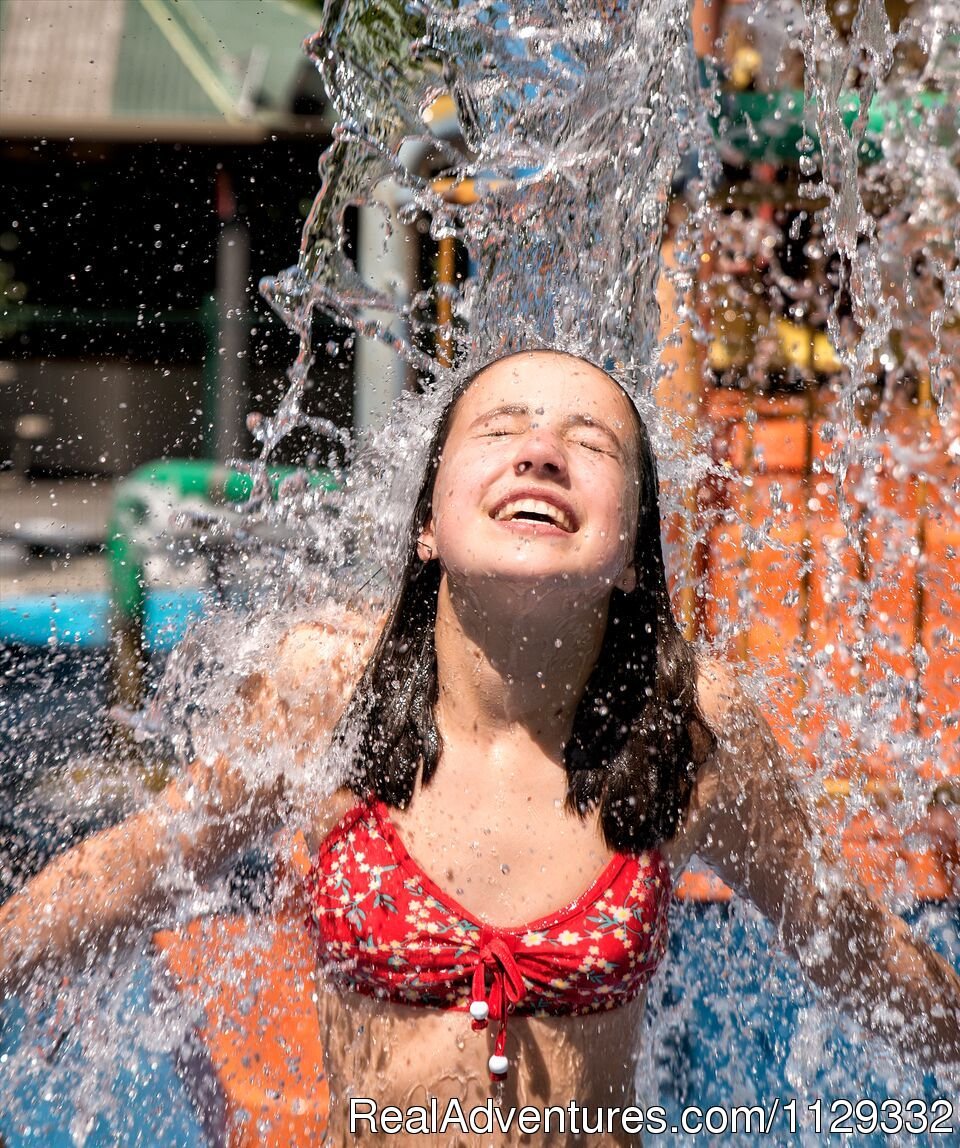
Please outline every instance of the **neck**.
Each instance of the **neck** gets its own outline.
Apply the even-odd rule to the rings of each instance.
[[[565,595],[523,591],[503,598],[501,587],[497,603],[453,584],[445,573],[440,584],[435,635],[438,675],[437,721],[446,739],[455,738],[489,746],[493,742],[522,735],[532,738],[550,755],[559,759],[572,730],[574,715],[600,651],[606,627],[608,599],[573,600]]]

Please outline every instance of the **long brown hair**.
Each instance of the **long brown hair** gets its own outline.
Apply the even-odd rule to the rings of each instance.
[[[599,804],[601,826],[608,847],[621,852],[639,852],[673,836],[687,805],[697,764],[691,726],[702,727],[697,745],[712,749],[716,741],[697,703],[695,651],[676,625],[670,602],[663,560],[656,463],[646,426],[631,402],[637,422],[639,445],[639,512],[633,559],[638,579],[632,592],[613,589],[602,647],[575,714],[571,736],[564,749],[568,806],[584,817]],[[388,805],[406,807],[413,795],[418,767],[426,785],[437,768],[442,746],[434,715],[438,686],[434,631],[441,574],[438,561],[420,562],[416,542],[429,519],[437,466],[459,398],[492,361],[473,373],[456,388],[436,430],[426,471],[412,519],[405,563],[397,595],[377,645],[336,732],[355,747],[353,769],[346,783],[361,797],[371,793]]]

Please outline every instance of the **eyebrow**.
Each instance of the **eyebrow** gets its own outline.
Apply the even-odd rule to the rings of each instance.
[[[569,415],[563,421],[563,428],[567,429],[571,427],[582,426],[594,428],[598,430],[610,439],[621,453],[626,449],[626,445],[612,428],[605,422],[590,415],[577,413]],[[521,416],[530,417],[531,412],[529,407],[525,404],[503,404],[478,415],[471,423],[469,429],[473,429],[482,424],[501,416]]]
[[[529,416],[530,410],[528,406],[524,404],[503,404],[480,414],[470,424],[469,429],[472,429],[479,425],[496,417],[505,415],[518,416]]]

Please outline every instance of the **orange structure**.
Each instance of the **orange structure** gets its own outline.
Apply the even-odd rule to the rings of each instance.
[[[871,474],[850,474],[845,489],[865,491],[848,497],[851,529],[860,546],[848,545],[830,466],[835,428],[813,389],[801,395],[762,395],[714,388],[704,397],[720,471],[730,476],[700,491],[700,502],[710,526],[700,559],[704,589],[697,624],[714,640],[725,640],[729,653],[761,669],[772,684],[766,707],[778,733],[816,776],[820,740],[832,730],[845,750],[833,775],[820,779],[822,817],[835,827],[848,862],[862,880],[881,895],[923,900],[950,897],[952,885],[933,810],[902,832],[891,812],[902,796],[899,779],[905,766],[892,748],[872,745],[852,723],[842,729],[822,697],[813,696],[803,667],[815,662],[836,694],[864,698],[870,693],[885,699],[892,733],[939,734],[940,756],[917,766],[919,781],[930,788],[960,777],[956,730],[943,717],[960,709],[960,651],[954,627],[960,615],[954,556],[960,551],[960,529],[950,520],[939,492],[957,486],[960,469],[947,452],[945,431],[929,416],[929,392],[921,386],[918,397],[889,412],[881,449],[871,456]],[[844,802],[855,791],[869,804],[845,825]],[[924,460],[915,473],[898,461],[905,457]],[[790,654],[798,655],[801,669],[791,667]]]
[[[279,874],[278,887],[283,891],[268,916],[218,916],[193,922],[180,932],[160,932],[153,938],[179,991],[200,1014],[196,1052],[186,1060],[184,1074],[212,1140],[236,1148],[256,1148],[265,1144],[296,1148],[313,1148],[322,1141],[327,1124],[329,1100],[316,1007],[315,949],[304,923],[308,912],[298,893],[309,865],[305,841],[298,834],[283,854],[287,872]]]

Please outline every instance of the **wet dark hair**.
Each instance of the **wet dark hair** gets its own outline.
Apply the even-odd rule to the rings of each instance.
[[[669,598],[662,552],[656,464],[646,427],[632,404],[639,436],[639,512],[634,557],[637,579],[634,591],[612,590],[605,638],[575,715],[563,756],[568,778],[567,805],[584,817],[599,804],[602,832],[609,847],[620,852],[640,852],[672,837],[686,808],[697,764],[715,746],[715,738],[700,711],[697,699],[695,651],[676,625]],[[459,398],[494,362],[487,363],[457,387],[437,427],[423,484],[415,507],[399,590],[377,645],[337,730],[341,740],[358,730],[353,769],[347,783],[361,798],[371,793],[388,805],[405,807],[412,799],[418,768],[428,784],[440,759],[441,741],[433,713],[439,690],[434,632],[441,573],[438,561],[424,563],[417,557],[417,541],[430,517],[432,495],[439,459]]]

